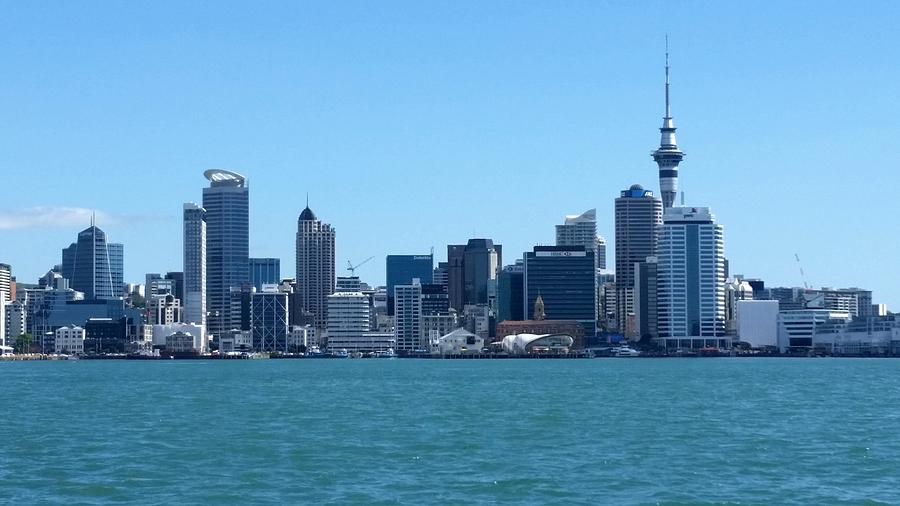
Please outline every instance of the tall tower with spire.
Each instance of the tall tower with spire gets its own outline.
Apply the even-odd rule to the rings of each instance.
[[[672,207],[675,201],[678,190],[678,167],[685,154],[677,146],[675,132],[676,130],[670,109],[669,78],[668,43],[668,39],[666,36],[665,95],[665,113],[663,125],[660,129],[661,135],[660,147],[650,154],[659,166],[660,191],[663,203],[664,209]]]

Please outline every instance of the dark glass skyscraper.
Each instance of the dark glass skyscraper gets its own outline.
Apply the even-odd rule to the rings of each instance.
[[[575,320],[584,327],[586,336],[590,339],[595,335],[597,315],[596,292],[596,275],[594,253],[581,246],[535,246],[533,252],[526,252],[524,258],[524,283],[525,297],[522,309],[524,314],[529,314],[539,295],[543,301],[546,320]]]
[[[496,281],[502,262],[502,245],[494,244],[491,239],[470,239],[466,245],[448,245],[448,291],[452,308],[462,311],[466,305],[489,304],[490,285]]]
[[[413,279],[419,279],[420,284],[428,284],[432,282],[433,278],[433,255],[388,255],[386,258],[386,282],[388,297],[388,314],[394,315],[394,287],[398,285],[408,285],[412,284]]]
[[[524,297],[524,265],[520,259],[516,264],[504,267],[499,276],[498,281],[498,306],[497,321],[500,322],[510,320],[525,320],[525,312],[523,311]]]
[[[78,234],[77,242],[62,250],[63,268],[63,277],[69,280],[70,288],[83,293],[86,300],[106,300],[118,297],[121,290],[121,283],[116,288],[115,279],[122,280],[122,248],[120,244],[114,249],[117,265],[116,279],[113,275],[110,256],[110,249],[104,232],[93,224]]]
[[[277,284],[281,282],[280,265],[280,259],[276,258],[249,258],[250,281],[257,291],[262,291],[262,285],[267,284]]]
[[[203,189],[203,207],[206,212],[206,267],[208,326],[209,333],[217,336],[228,329],[230,319],[230,291],[232,287],[239,287],[243,284],[249,282],[249,192],[244,176],[230,171],[216,169],[207,171],[203,174],[210,182],[210,186]]]

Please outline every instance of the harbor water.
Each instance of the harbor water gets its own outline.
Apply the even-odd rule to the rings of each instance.
[[[0,449],[0,504],[495,504],[661,504],[726,503],[761,504],[900,503],[900,359],[715,359],[485,360],[476,361],[394,360],[89,361],[0,363],[2,442]]]

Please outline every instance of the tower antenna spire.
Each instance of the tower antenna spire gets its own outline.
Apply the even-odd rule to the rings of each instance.
[[[666,76],[665,85],[665,118],[671,118],[670,110],[669,87],[669,59],[668,38],[668,34],[666,34],[665,39],[665,78]]]

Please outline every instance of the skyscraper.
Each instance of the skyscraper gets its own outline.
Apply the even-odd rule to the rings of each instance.
[[[280,259],[276,258],[249,258],[250,283],[255,287],[257,291],[261,290],[263,285],[268,284],[279,284],[281,280],[280,267]]]
[[[416,279],[411,284],[394,286],[395,313],[395,335],[396,345],[399,350],[410,351],[424,348],[422,328],[422,287]]]
[[[84,294],[85,299],[92,300],[108,300],[118,297],[122,287],[115,288],[110,259],[110,252],[105,233],[93,224],[93,219],[91,226],[79,233],[77,241],[63,250],[63,276],[69,280],[71,288]],[[116,269],[121,269],[121,244],[116,251],[118,265]],[[122,274],[117,274],[120,279]]]
[[[685,154],[677,147],[674,122],[670,110],[669,83],[668,42],[667,43],[665,72],[666,76],[665,87],[665,113],[663,125],[660,129],[661,135],[660,147],[653,151],[651,155],[659,167],[660,190],[664,208],[669,208],[673,206],[678,190],[678,167]]]
[[[335,230],[328,224],[319,220],[308,206],[301,213],[298,220],[298,229],[296,239],[296,289],[299,297],[301,309],[310,318],[317,329],[325,329],[327,321],[327,297],[335,292]]]
[[[512,320],[520,321],[526,319],[526,314],[523,309],[524,299],[524,264],[522,259],[518,259],[515,264],[505,266],[500,273],[498,279],[498,299],[497,322]]]
[[[278,289],[277,285],[265,285],[261,291],[252,293],[251,326],[251,332],[254,350],[270,352],[276,351],[287,352],[287,337],[289,329],[289,309],[288,294]]]
[[[575,320],[584,328],[586,336],[590,339],[595,335],[597,316],[597,291],[595,262],[593,251],[586,251],[584,246],[535,246],[533,252],[526,252],[524,256],[524,287],[525,297],[522,303],[522,314],[530,315],[539,297],[543,300],[543,312],[547,320]]]
[[[596,209],[590,209],[579,215],[567,215],[563,224],[556,226],[556,246],[582,246],[588,251],[594,252],[596,260],[598,247],[601,241],[605,249],[605,240],[597,235]],[[605,268],[605,265],[602,266],[598,265],[597,268]]]
[[[123,295],[124,283],[124,245],[121,243],[107,243],[110,266],[110,271],[113,293],[113,297],[118,297]]]
[[[413,279],[418,278],[423,284],[432,282],[433,276],[433,255],[388,255],[386,258],[386,284],[388,296],[388,314],[393,316],[393,288],[398,285],[406,285],[411,284]]]
[[[230,305],[230,292],[232,287],[239,287],[244,283],[249,282],[249,190],[244,176],[230,171],[218,169],[204,171],[204,175],[210,182],[210,186],[203,189],[203,208],[206,212],[206,285],[208,333],[217,336],[228,329]]]
[[[458,311],[462,311],[466,305],[487,305],[491,298],[502,263],[502,246],[493,243],[492,239],[470,239],[466,245],[448,245],[448,293],[450,298],[451,306]]]
[[[666,210],[659,236],[657,273],[658,321],[659,338],[670,348],[701,348],[707,346],[724,348],[728,346],[725,336],[725,288],[723,227],[718,224],[708,208],[674,207]]]
[[[0,299],[8,302],[12,302],[11,291],[11,265],[0,263]]]
[[[185,203],[183,209],[183,259],[184,281],[184,321],[205,326],[207,311],[206,288],[207,277],[206,239],[206,210],[194,203]]]
[[[634,314],[634,264],[646,261],[647,257],[656,255],[657,231],[662,222],[662,202],[653,196],[653,192],[645,189],[636,184],[620,193],[620,197],[615,200],[616,274],[616,315],[618,330],[623,333],[628,330],[629,317]]]

